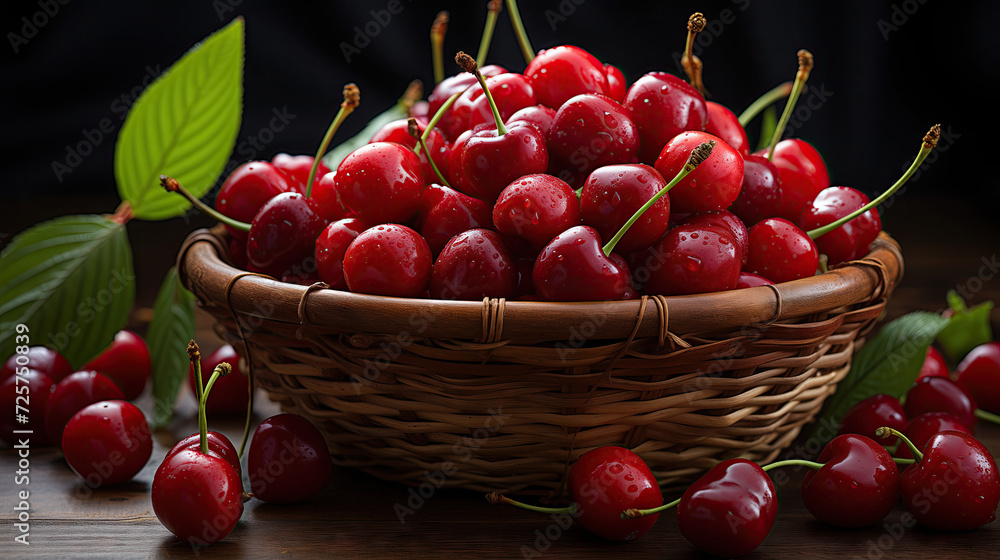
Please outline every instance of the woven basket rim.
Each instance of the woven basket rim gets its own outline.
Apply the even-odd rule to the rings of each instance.
[[[567,340],[583,328],[589,340],[679,335],[684,336],[739,330],[748,326],[788,321],[872,301],[893,289],[903,276],[903,260],[899,244],[883,231],[864,258],[846,263],[823,274],[779,284],[704,294],[644,297],[634,300],[597,302],[559,302],[511,301],[489,297],[481,301],[459,301],[376,296],[331,289],[321,283],[308,286],[281,282],[270,277],[240,270],[228,263],[227,232],[221,226],[193,231],[186,239],[177,256],[177,268],[183,284],[203,303],[229,309],[234,314],[343,333],[390,334],[418,331],[420,336],[492,343],[534,344]]]

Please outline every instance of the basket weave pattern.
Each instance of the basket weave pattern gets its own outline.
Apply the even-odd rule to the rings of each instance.
[[[486,300],[482,303],[384,298],[281,283],[231,268],[221,229],[192,233],[177,258],[183,280],[217,321],[217,331],[239,349],[245,338],[253,356],[255,382],[286,410],[304,415],[322,427],[337,465],[357,468],[381,478],[416,485],[435,479],[437,485],[487,491],[554,494],[561,490],[568,465],[586,451],[606,444],[631,448],[649,464],[663,487],[687,483],[723,459],[738,456],[761,462],[772,461],[814,416],[848,371],[852,357],[874,325],[902,273],[902,258],[895,242],[883,234],[866,258],[820,276],[775,286],[685,297],[652,297],[634,301],[570,304]]]

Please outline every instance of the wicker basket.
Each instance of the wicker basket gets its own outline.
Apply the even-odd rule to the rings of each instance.
[[[622,302],[548,303],[486,299],[482,303],[381,297],[283,283],[232,268],[222,228],[192,232],[177,256],[183,282],[217,320],[217,331],[238,347],[245,336],[255,367],[255,382],[286,410],[304,415],[322,428],[337,465],[357,468],[381,478],[406,483],[537,494],[560,492],[568,465],[585,451],[608,444],[631,448],[648,463],[664,487],[689,482],[721,460],[737,456],[765,462],[774,459],[815,415],[848,371],[852,357],[879,316],[903,271],[899,245],[883,233],[865,258],[818,276],[773,286],[680,297],[650,297]]]

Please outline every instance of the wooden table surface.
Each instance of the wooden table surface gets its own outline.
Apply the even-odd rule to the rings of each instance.
[[[545,515],[487,504],[480,493],[439,489],[401,523],[394,506],[408,504],[410,488],[381,481],[349,469],[336,469],[323,493],[307,503],[283,506],[249,502],[238,526],[223,542],[197,551],[178,541],[158,522],[150,507],[149,489],[153,473],[172,440],[195,431],[193,402],[185,394],[169,433],[159,434],[150,462],[133,482],[111,489],[90,490],[67,467],[58,450],[49,447],[30,450],[30,546],[16,543],[15,492],[26,488],[15,484],[18,459],[14,449],[0,448],[0,557],[84,558],[180,557],[247,558],[251,557],[414,558],[703,558],[678,532],[674,513],[663,514],[654,529],[636,542],[621,544],[602,541],[575,525],[563,530]],[[971,303],[1000,298],[1000,282],[981,276],[982,263],[995,261],[1000,231],[997,224],[958,200],[903,200],[885,220],[887,229],[902,243],[908,272],[889,306],[888,319],[916,309],[940,310],[946,290],[981,277]],[[965,533],[942,533],[909,526],[899,506],[880,525],[856,530],[833,529],[814,520],[801,503],[798,490],[803,472],[787,468],[788,480],[778,486],[779,514],[774,530],[750,559],[803,557],[847,559],[996,558],[1000,549],[1000,522]],[[194,227],[190,224],[156,225],[157,243],[169,243]],[[1000,455],[1000,426],[980,425],[975,431],[991,451]],[[155,277],[168,258],[162,256],[146,265],[137,255],[138,277]],[[938,234],[950,228],[983,232],[960,243]],[[199,313],[199,338],[207,349],[213,346],[208,316]],[[211,425],[238,441],[242,423],[231,420]],[[255,414],[255,422],[277,412],[276,405],[260,399]],[[132,234],[133,245],[142,243],[146,224],[138,224]],[[148,396],[138,402],[149,413]],[[139,306],[145,302],[140,289]]]

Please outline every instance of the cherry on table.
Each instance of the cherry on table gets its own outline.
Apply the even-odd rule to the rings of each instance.
[[[31,346],[24,354],[16,353],[6,360],[0,372],[0,382],[12,376],[20,369],[24,368],[31,369],[46,374],[52,381],[57,382],[74,372],[70,363],[58,352],[43,346]]]
[[[43,446],[49,443],[46,434],[44,421],[52,388],[55,384],[49,375],[33,369],[27,369],[0,382],[0,405],[10,412],[0,415],[0,438],[12,446],[17,444],[19,438],[23,440],[26,434],[15,434],[14,431],[30,431],[29,438],[32,446]],[[26,401],[28,405],[30,414],[27,415],[27,422],[21,423],[17,421],[16,406],[23,405]]]
[[[234,529],[244,510],[242,482],[233,466],[225,460],[190,448],[186,448],[166,457],[154,475],[150,495],[153,511],[163,526],[182,541],[194,547],[206,546],[222,540]]]
[[[50,442],[57,443],[62,442],[62,434],[67,423],[78,411],[91,404],[107,400],[124,400],[123,394],[111,379],[95,371],[79,371],[61,380],[52,388],[45,411],[45,430],[46,436]]]
[[[91,488],[118,484],[130,480],[144,468],[152,453],[152,437],[149,426],[141,410],[130,402],[119,400],[109,400],[91,404],[77,412],[67,423],[62,435],[62,451],[67,463]]]
[[[671,204],[674,212],[693,213],[727,209],[736,199],[743,181],[744,167],[742,156],[733,148],[719,138],[704,132],[688,131],[671,138],[663,147],[662,151],[656,160],[655,167],[663,177],[674,177],[684,166],[690,153],[697,145],[710,141],[716,142],[716,146],[706,162],[693,171],[671,191]]]
[[[255,498],[271,503],[291,503],[303,501],[317,494],[326,484],[332,471],[332,462],[325,438],[316,426],[303,417],[295,414],[283,413],[266,419],[260,423],[254,432],[248,451],[247,467],[250,486]]]
[[[981,408],[994,413],[1000,413],[1000,342],[989,342],[978,346],[968,353],[956,368],[957,383],[966,388]]]
[[[206,431],[207,454],[223,460],[231,465],[240,478],[242,475],[242,468],[239,455],[234,445],[229,438],[220,432],[212,431]],[[165,456],[165,459],[184,450],[200,451],[200,433],[194,433],[177,442]],[[218,386],[218,381],[212,391]],[[211,391],[208,398],[211,399]]]
[[[886,426],[902,431],[907,426],[907,417],[900,400],[888,394],[876,394],[859,402],[850,408],[841,421],[838,435],[851,434],[863,435],[871,439],[877,439],[876,430],[881,427]],[[896,443],[895,439],[886,440],[886,445],[891,445]]]
[[[359,293],[403,297],[420,297],[427,289],[432,265],[430,249],[422,236],[410,227],[396,224],[383,224],[365,230],[352,241],[345,253],[343,267],[344,276],[350,291]]]
[[[95,358],[86,364],[82,369],[96,371],[109,377],[121,390],[126,400],[134,400],[141,394],[151,374],[151,360],[147,343],[137,334],[128,330],[122,330],[116,334],[112,343]]]
[[[907,417],[914,418],[928,412],[947,412],[957,416],[962,423],[970,428],[974,428],[977,421],[976,413],[977,403],[966,388],[944,377],[925,377],[914,383],[906,394],[904,407]]]
[[[704,129],[708,119],[708,113],[704,98],[693,86],[678,77],[665,72],[650,72],[639,78],[628,90],[622,104],[631,116],[639,131],[640,139],[639,162],[650,164],[654,164],[669,140],[685,131],[700,131]],[[665,173],[665,177],[674,175]]]
[[[250,223],[264,205],[278,194],[292,190],[285,173],[267,161],[252,161],[238,166],[226,179],[215,198],[215,209],[225,216],[241,222]],[[247,239],[248,232],[226,225],[231,236],[238,239]]]
[[[932,436],[944,431],[956,431],[971,434],[971,429],[961,422],[959,418],[953,414],[944,412],[929,412],[912,419],[908,422],[902,432],[919,449],[923,449]],[[898,445],[895,454],[897,458],[912,459],[913,455],[908,445]]]
[[[359,234],[370,227],[358,218],[345,218],[331,223],[321,232],[316,241],[315,250],[318,277],[332,289],[339,290],[347,290],[348,286],[343,272],[343,260],[348,247]]]
[[[604,165],[590,173],[580,192],[580,213],[584,224],[594,227],[600,234],[602,239],[608,240],[649,200],[666,185],[666,180],[653,167],[643,164]],[[619,241],[616,249],[621,253],[626,254],[648,249],[666,233],[670,218],[670,196],[661,196],[631,227]]]
[[[499,298],[513,298],[517,284],[517,272],[515,266],[516,259],[499,234],[491,230],[476,228],[462,232],[450,239],[446,244],[432,267],[430,285],[430,297],[436,299],[448,299],[482,301],[484,297]]]
[[[813,240],[795,224],[785,218],[768,218],[756,224],[749,229],[749,250],[745,270],[761,275],[777,283],[813,276],[817,271],[819,264],[819,253]]]
[[[226,415],[246,412],[248,404],[249,377],[239,367],[240,357],[231,344],[223,344],[202,360],[203,371],[214,371],[220,363],[225,362],[231,366],[231,373],[218,379],[213,386],[206,403],[206,413],[210,415]],[[189,370],[189,386],[194,396],[200,394],[197,389],[194,369],[192,366]],[[203,379],[203,385],[207,385],[208,379]]]

